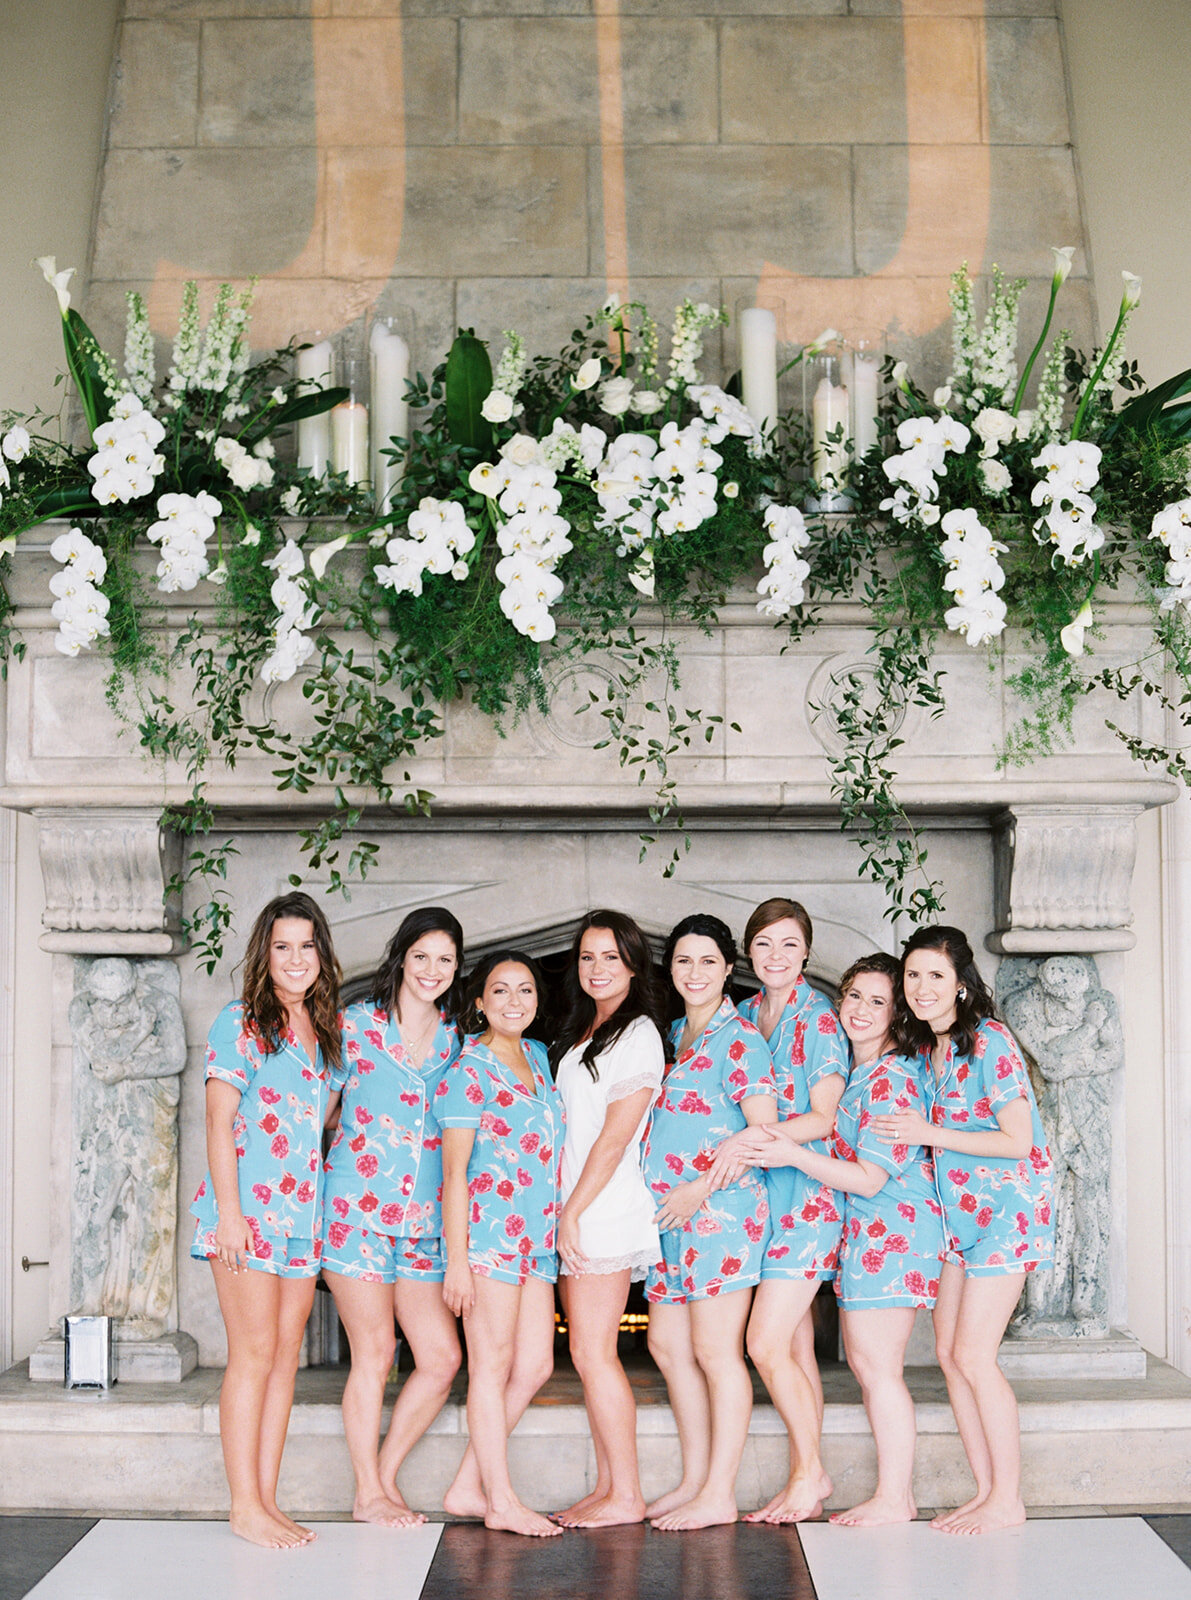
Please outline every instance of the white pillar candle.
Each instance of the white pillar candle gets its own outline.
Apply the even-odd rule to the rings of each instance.
[[[739,319],[742,395],[743,403],[757,425],[764,430],[772,427],[778,415],[776,316],[771,310],[755,307],[742,310]]]
[[[334,407],[331,412],[331,446],[332,464],[336,473],[345,473],[349,484],[367,485],[369,481],[369,445],[368,408],[363,403],[349,399]]]
[[[384,511],[404,470],[404,463],[396,463],[384,453],[393,437],[408,438],[408,406],[404,397],[409,370],[409,349],[403,338],[379,323],[373,330],[370,342],[372,365],[372,431],[373,435],[372,476],[377,509]]]
[[[330,464],[331,450],[331,426],[328,413],[300,420],[298,424],[298,465],[308,469],[313,477],[321,479]],[[324,340],[298,352],[296,367],[300,394],[306,394],[332,386],[334,361],[331,342]]]
[[[878,427],[879,365],[877,358],[863,350],[854,353],[851,392],[853,410],[852,430],[857,460],[863,458],[878,440]]]
[[[842,494],[848,461],[847,443],[849,438],[849,391],[841,384],[835,384],[829,374],[821,378],[815,391],[812,410],[813,473],[816,484],[831,494]],[[827,435],[837,435],[830,441]]]

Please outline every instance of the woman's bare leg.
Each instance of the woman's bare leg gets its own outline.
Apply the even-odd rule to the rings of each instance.
[[[706,1483],[709,1466],[711,1431],[711,1406],[706,1378],[697,1360],[692,1342],[690,1306],[665,1303],[649,1304],[648,1349],[665,1380],[679,1439],[683,1474],[677,1487],[647,1505],[645,1516],[651,1520],[667,1514],[694,1499]]]
[[[616,1350],[620,1320],[627,1299],[630,1277],[628,1269],[616,1274],[569,1277],[566,1293],[571,1352],[584,1389],[584,1396],[596,1449],[608,1478],[603,1495],[558,1514],[559,1520],[574,1526],[609,1526],[642,1521],[646,1510],[640,1487],[637,1457],[635,1399]]]
[[[915,1310],[906,1306],[840,1311],[847,1360],[862,1388],[864,1403],[876,1445],[878,1470],[877,1488],[872,1498],[849,1510],[835,1513],[829,1520],[846,1526],[871,1526],[912,1521],[918,1516],[912,1485],[916,1432],[915,1408],[903,1376],[904,1355],[914,1324]]]
[[[795,1522],[819,1516],[832,1485],[820,1458],[821,1396],[809,1308],[819,1288],[818,1281],[803,1279],[766,1279],[758,1286],[748,1327],[747,1348],[786,1427],[789,1441],[790,1464],[788,1481],[765,1506],[745,1517],[748,1521]],[[806,1373],[809,1340],[809,1361],[817,1380],[813,1386]]]

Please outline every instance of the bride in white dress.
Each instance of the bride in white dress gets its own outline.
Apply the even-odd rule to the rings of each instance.
[[[566,980],[567,1011],[552,1052],[567,1119],[561,1178],[562,1211],[559,1222],[560,1290],[568,1321],[571,1356],[582,1381],[597,1463],[597,1483],[590,1493],[555,1517],[568,1526],[606,1526],[643,1521],[645,1510],[637,1465],[635,1400],[617,1353],[618,1332],[631,1280],[641,1280],[661,1255],[654,1205],[641,1174],[640,1155],[645,1123],[662,1082],[664,1003],[647,940],[630,917],[602,909],[585,916],[573,944]]]

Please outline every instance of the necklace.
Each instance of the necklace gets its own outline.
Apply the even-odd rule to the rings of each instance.
[[[399,1030],[406,1055],[416,1064],[420,1064],[424,1056],[432,1034],[437,1026],[439,1020],[437,1016],[433,1016],[429,1024],[421,1030],[419,1034],[407,1037],[404,1026],[399,1023]]]

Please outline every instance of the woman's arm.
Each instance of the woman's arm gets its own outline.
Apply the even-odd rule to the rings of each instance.
[[[588,1263],[579,1249],[579,1221],[584,1212],[604,1189],[632,1141],[638,1125],[657,1091],[651,1087],[646,1087],[609,1103],[603,1126],[589,1152],[581,1173],[560,1214],[557,1235],[559,1253],[572,1273],[581,1273]]]
[[[238,1166],[233,1129],[241,1098],[241,1091],[225,1080],[209,1078],[205,1090],[205,1117],[208,1162],[218,1213],[215,1237],[218,1259],[225,1260],[232,1271],[239,1271],[242,1255],[246,1258],[252,1251],[251,1233],[241,1208],[238,1181]]]
[[[474,1303],[474,1282],[468,1263],[468,1220],[469,1216],[468,1167],[475,1140],[475,1128],[443,1128],[442,1160],[443,1164],[442,1214],[446,1265],[443,1287],[444,1302],[454,1315],[468,1316]]]
[[[773,1159],[772,1140],[775,1134],[786,1142],[799,1145],[810,1140],[827,1137],[832,1132],[837,1107],[845,1086],[843,1077],[832,1072],[818,1081],[810,1091],[811,1111],[782,1120],[775,1106],[775,1117],[754,1122],[722,1142],[717,1151],[712,1173],[715,1189],[737,1181],[742,1170],[751,1165],[778,1165],[783,1163]],[[774,1123],[774,1133],[760,1131],[770,1123]],[[762,1162],[762,1153],[771,1159]]]
[[[332,1089],[329,1094],[326,1112],[324,1120],[324,1129],[329,1132],[333,1132],[338,1126],[340,1120],[342,1091],[338,1089]]]
[[[998,1129],[969,1131],[931,1124],[917,1111],[904,1111],[880,1115],[873,1119],[872,1128],[884,1142],[892,1144],[923,1145],[971,1156],[1008,1160],[1020,1160],[1028,1155],[1033,1145],[1032,1116],[1030,1104],[1024,1096],[1019,1096],[1002,1107],[995,1113]]]
[[[816,1181],[834,1189],[872,1198],[883,1188],[891,1174],[876,1163],[862,1157],[846,1160],[825,1155],[783,1138],[780,1127],[769,1132],[771,1154],[763,1151],[755,1164],[765,1167],[784,1165],[796,1167]]]

